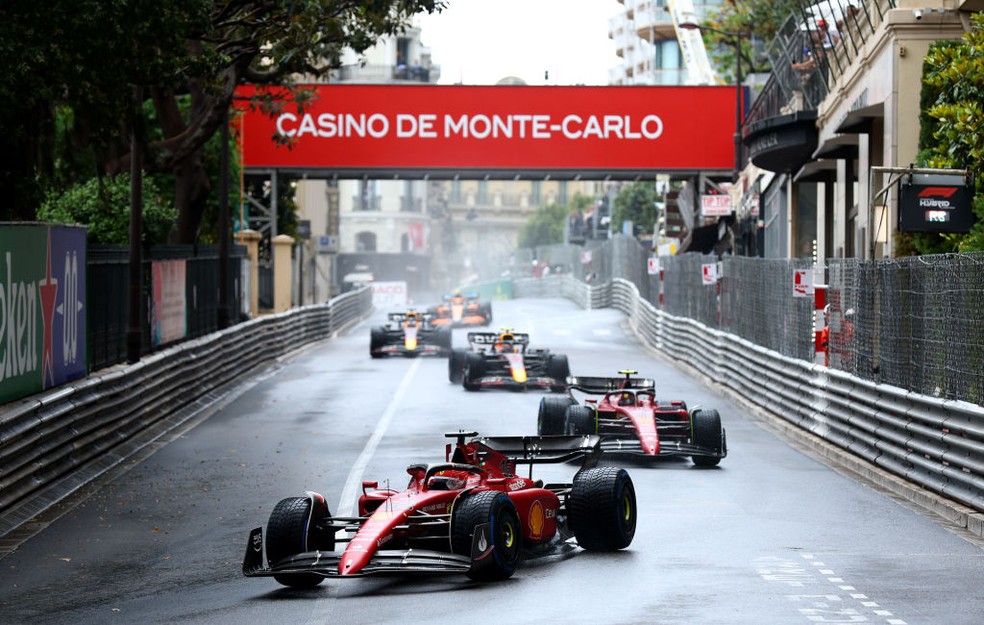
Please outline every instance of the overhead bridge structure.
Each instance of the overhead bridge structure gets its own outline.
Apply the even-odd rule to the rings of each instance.
[[[496,179],[561,179],[634,180],[661,173],[681,176],[731,171],[733,164],[735,89],[715,86],[615,87],[445,86],[385,85],[301,85],[307,97],[301,106],[284,91],[277,112],[246,110],[241,120],[243,167],[248,174],[274,170],[307,177],[436,179],[463,178]],[[240,101],[257,95],[254,88],[241,88]]]

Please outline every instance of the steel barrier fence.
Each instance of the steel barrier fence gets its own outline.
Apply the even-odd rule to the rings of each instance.
[[[884,383],[876,383],[799,358],[787,356],[730,333],[724,332],[692,319],[669,314],[641,297],[635,284],[619,278],[600,286],[590,286],[569,276],[514,280],[515,297],[551,297],[560,294],[579,304],[591,301],[591,307],[612,307],[625,312],[634,331],[648,345],[691,366],[715,382],[733,390],[738,396],[796,427],[806,430],[851,454],[923,488],[969,507],[955,516],[952,508],[935,510],[984,537],[984,407],[971,403],[928,396]]]
[[[829,367],[875,383],[885,383],[929,396],[984,404],[984,303],[984,253],[876,260],[832,259],[816,273],[826,282],[829,335]],[[647,250],[633,238],[619,235],[602,242],[590,241],[588,246],[547,246],[536,249],[536,257],[557,267],[564,274],[591,285],[603,285],[620,278],[635,284],[642,298],[666,313],[691,319],[741,337],[753,343],[794,359],[815,360],[814,298],[793,296],[794,271],[814,268],[807,259],[769,259],[750,257],[726,257],[719,261],[711,255],[687,254],[659,258],[661,274],[647,274]],[[702,265],[717,263],[721,280],[709,285],[702,282]],[[520,260],[524,267],[531,255]]]
[[[372,311],[371,289],[365,288],[336,297],[327,303],[297,308],[283,313],[264,316],[160,350],[131,365],[119,365],[95,373],[83,379],[0,408],[0,537],[94,478],[124,461],[128,456],[157,437],[198,414],[233,383],[275,359],[313,341],[325,339]]]

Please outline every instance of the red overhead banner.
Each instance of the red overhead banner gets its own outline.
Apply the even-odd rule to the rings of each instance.
[[[731,87],[582,87],[371,85],[309,85],[315,92],[315,100],[302,109],[287,103],[277,115],[248,110],[240,120],[245,168],[357,170],[400,170],[619,171],[728,170],[733,167],[734,147],[735,88]],[[240,98],[252,95],[253,87],[240,88]]]

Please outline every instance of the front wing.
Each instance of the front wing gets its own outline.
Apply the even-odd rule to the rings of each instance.
[[[243,574],[248,577],[288,576],[294,574],[313,574],[328,578],[345,577],[362,577],[375,574],[442,574],[467,573],[471,567],[471,557],[432,550],[413,549],[377,551],[369,563],[356,574],[342,575],[337,571],[343,551],[324,552],[318,551],[302,553],[286,558],[268,567],[264,565],[262,550],[262,528],[257,528],[251,531],[242,567]]]
[[[720,451],[705,447],[679,441],[660,441],[659,452],[654,456],[647,453],[643,450],[641,443],[637,438],[625,438],[613,436],[602,435],[600,446],[603,453],[614,454],[639,455],[653,457],[697,456],[719,458],[726,458],[727,452],[725,433],[722,431],[722,437]]]
[[[516,382],[508,372],[501,375],[485,375],[470,381],[471,383],[481,387],[519,389],[542,388],[548,389],[555,386],[562,386],[564,382],[553,378],[544,376],[536,377],[528,377],[525,382]]]

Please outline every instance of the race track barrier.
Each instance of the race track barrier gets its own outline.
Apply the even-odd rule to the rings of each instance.
[[[116,466],[160,436],[194,417],[228,391],[230,384],[308,343],[325,339],[367,315],[372,309],[371,290],[365,288],[338,296],[324,304],[307,306],[261,317],[156,352],[131,365],[120,365],[96,372],[87,377],[20,401],[0,406],[0,537]]]
[[[729,388],[746,401],[797,428],[805,430],[870,465],[854,462],[854,469],[874,480],[871,464],[928,492],[909,489],[905,496],[984,537],[984,407],[961,401],[940,399],[873,382],[808,361],[786,357],[734,335],[715,330],[693,320],[664,313],[640,297],[634,284],[617,278],[606,284],[592,287],[568,276],[515,280],[515,297],[564,297],[584,308],[613,307],[625,313],[634,332],[648,345],[695,368],[712,381]],[[961,504],[967,508],[936,505],[929,492]]]

